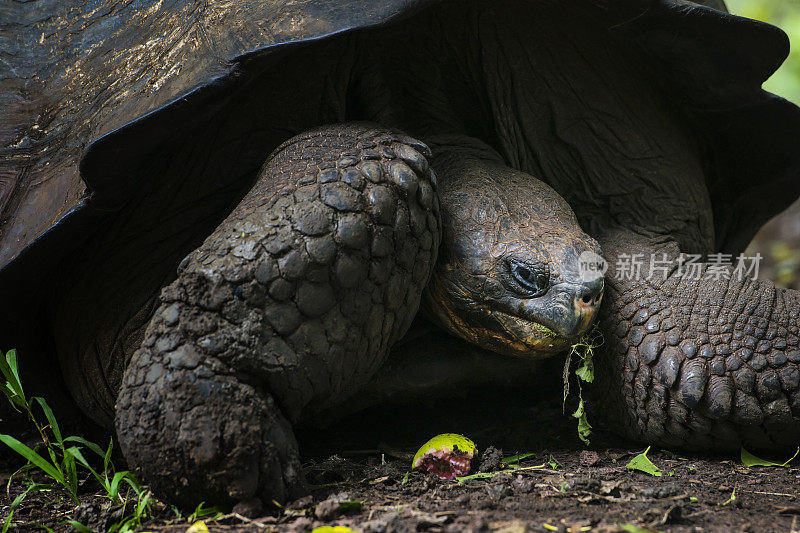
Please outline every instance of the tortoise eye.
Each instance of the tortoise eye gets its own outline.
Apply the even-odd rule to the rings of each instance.
[[[515,262],[510,262],[509,265],[511,274],[519,286],[528,297],[538,297],[543,295],[548,291],[549,274],[546,266],[536,265],[538,266],[532,266]]]

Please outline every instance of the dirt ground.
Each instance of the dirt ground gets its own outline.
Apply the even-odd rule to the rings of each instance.
[[[502,531],[507,533],[528,531],[599,532],[628,531],[707,531],[800,532],[800,467],[745,467],[738,456],[709,456],[653,449],[647,455],[662,472],[660,478],[626,468],[629,461],[646,447],[623,443],[590,416],[595,427],[587,448],[576,437],[575,420],[561,413],[560,400],[552,400],[554,388],[527,399],[517,394],[491,395],[436,402],[410,409],[385,408],[353,415],[325,429],[301,432],[310,495],[282,507],[241,505],[213,520],[204,520],[209,531],[308,531],[321,526],[346,526],[362,532],[449,531]],[[418,473],[408,474],[411,454],[433,434],[452,431],[466,434],[476,441],[483,459],[476,461],[478,469],[491,472],[504,469],[497,459],[521,453],[535,453],[493,477],[463,481],[443,481]],[[109,506],[87,481],[79,508],[53,492],[31,495],[15,516],[16,531],[35,531],[37,522],[58,531],[71,531],[65,520],[75,518],[96,531],[106,531],[120,516],[120,508]],[[179,519],[171,507],[157,502],[155,516],[146,522],[140,531],[187,531],[189,510]],[[0,516],[5,516],[10,499],[4,490],[0,500]],[[23,487],[15,482],[10,493],[12,499]]]

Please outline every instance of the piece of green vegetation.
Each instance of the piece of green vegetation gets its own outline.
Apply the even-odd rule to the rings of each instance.
[[[632,533],[661,533],[660,531],[649,527],[643,527],[631,524],[620,524],[616,524],[622,529],[627,532]]]
[[[548,523],[543,523],[542,525],[544,529],[551,531],[559,531],[559,527],[552,525]],[[591,531],[592,527],[590,526],[583,526],[576,528],[573,526],[570,531],[576,530],[582,532]]]
[[[542,469],[547,467],[549,463],[541,463],[543,464],[531,466],[521,466],[512,464],[506,465],[506,468],[489,472],[481,472],[465,476],[458,477],[454,478],[460,483],[469,480],[490,478],[503,473],[508,473],[521,471]]]
[[[549,465],[551,469],[556,470],[563,467],[563,465],[558,462],[551,454],[550,456],[547,464]]]
[[[361,511],[364,506],[364,502],[358,501],[346,500],[348,501],[339,501],[339,510],[343,513],[353,513]]]
[[[576,356],[579,362],[574,374],[578,377],[578,407],[572,415],[578,422],[577,430],[578,436],[586,445],[590,444],[589,438],[592,427],[588,421],[584,405],[581,382],[592,383],[594,379],[594,350],[603,345],[604,339],[599,327],[596,325],[575,344],[571,348],[566,359],[563,376],[564,386],[562,404],[562,412],[565,407],[569,392],[569,371],[573,356]]]
[[[201,521],[194,522],[186,531],[186,533],[209,533],[209,530],[207,526],[204,521],[200,520]]]
[[[151,512],[151,495],[129,471],[116,471],[111,460],[113,442],[104,450],[96,444],[76,436],[64,437],[51,408],[42,397],[26,397],[19,375],[16,352],[12,350],[4,355],[0,351],[0,369],[4,382],[0,387],[13,408],[18,412],[24,413],[38,432],[41,442],[33,449],[29,447],[10,435],[0,433],[0,441],[28,462],[12,474],[8,481],[7,492],[17,476],[24,475],[28,486],[12,503],[1,532],[6,533],[11,525],[14,513],[30,492],[49,492],[59,488],[63,489],[75,505],[79,504],[78,488],[80,471],[90,474],[99,484],[113,505],[122,504],[124,518],[109,529],[109,533],[125,533],[134,530]],[[97,471],[83,455],[84,447],[97,455],[102,462],[102,469]],[[38,469],[47,477],[48,482],[38,483],[31,480],[30,474]],[[77,531],[91,531],[87,527],[74,521],[68,521]],[[131,513],[125,514],[128,505],[132,505]],[[39,419],[43,414],[45,423]]]
[[[755,456],[742,447],[741,450],[741,460],[744,465],[749,468],[757,466],[774,467],[785,467],[800,454],[800,446],[793,456],[784,462],[780,463],[762,459]]]
[[[205,502],[201,502],[188,517],[187,521],[191,523],[201,520],[214,521],[220,518],[223,514],[216,506],[206,507],[204,506]],[[178,515],[180,518],[180,514],[178,511]]]
[[[652,463],[652,461],[646,456],[650,449],[649,445],[646,450],[633,458],[626,466],[626,468],[643,472],[653,476],[660,477],[662,476],[662,471]]]
[[[696,497],[693,496],[689,498],[690,503],[696,503],[700,500]]]
[[[589,437],[591,433],[592,426],[589,424],[584,407],[584,401],[582,397],[580,397],[578,407],[572,416],[578,420],[577,431],[579,437],[586,445],[590,445]]]
[[[522,460],[531,457],[535,457],[536,453],[522,453],[524,454],[519,454],[507,457],[502,459],[501,462],[505,464],[517,464]]]
[[[736,501],[736,488],[734,487],[730,496],[729,499],[724,502],[719,505],[721,506],[726,506],[731,503],[735,501]]]

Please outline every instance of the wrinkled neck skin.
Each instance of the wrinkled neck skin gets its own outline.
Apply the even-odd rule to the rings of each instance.
[[[443,223],[443,237],[436,269],[423,297],[424,309],[432,319],[451,332],[477,345],[498,353],[530,358],[549,356],[567,348],[588,329],[594,316],[594,306],[579,304],[575,295],[583,296],[587,286],[579,273],[579,256],[585,252],[601,253],[598,244],[582,231],[568,204],[547,185],[525,173],[509,168],[495,151],[479,141],[462,135],[434,135],[425,139],[434,152],[432,166],[439,176],[439,194]],[[531,294],[514,279],[513,268],[520,265],[529,271],[542,273],[544,294]],[[598,280],[597,291],[602,291],[602,280]]]
[[[503,2],[475,4],[466,24],[472,30],[460,39],[452,36],[432,53],[440,63],[457,64],[457,81],[436,80],[418,86],[429,95],[437,85],[442,90],[430,112],[431,122],[472,132],[494,148],[505,168],[517,169],[551,186],[571,206],[584,229],[599,241],[610,267],[606,277],[607,296],[600,312],[600,328],[606,340],[598,362],[597,388],[606,412],[619,414],[610,420],[625,435],[648,444],[721,450],[746,446],[765,449],[791,449],[800,437],[800,292],[776,288],[772,282],[737,274],[733,266],[703,266],[691,275],[677,267],[679,254],[708,254],[716,251],[712,210],[701,159],[691,134],[664,94],[654,85],[632,49],[619,44],[583,12],[548,14],[548,2],[530,2],[536,13],[523,18]],[[484,294],[490,294],[494,286],[481,278],[481,267],[493,253],[458,262],[446,259],[464,241],[457,228],[470,226],[478,205],[489,200],[472,187],[442,179],[447,228],[455,232],[444,239],[454,245],[443,263],[484,284]],[[495,177],[479,187],[497,200],[487,203],[509,220],[509,227],[473,224],[481,239],[496,240],[501,247],[529,238],[529,246],[546,243],[550,233],[522,226],[515,212],[525,206],[562,205],[559,197],[541,203],[517,201],[527,195],[513,188],[513,179],[492,189]],[[462,89],[458,94],[474,94],[480,105],[449,116],[441,111],[459,107],[454,86]],[[441,172],[462,167],[470,158],[444,157]],[[438,270],[430,294],[447,286]],[[543,220],[564,224],[563,209],[553,208],[557,215]],[[476,51],[459,65],[456,49]],[[469,183],[479,183],[485,173],[467,173]],[[639,269],[632,272],[623,266],[639,259]],[[475,114],[491,126],[475,126]],[[459,198],[458,189],[472,191]]]
[[[444,3],[432,10],[427,26],[398,25],[374,63],[390,97],[391,106],[380,106],[374,120],[390,122],[436,146],[436,134],[460,134],[481,140],[494,152],[467,153],[437,149],[434,165],[441,178],[446,232],[440,262],[425,298],[426,310],[448,329],[468,338],[494,310],[487,302],[499,301],[502,312],[521,305],[497,296],[498,283],[485,275],[488,266],[517,242],[550,254],[548,224],[572,223],[562,200],[570,205],[582,227],[599,242],[611,267],[605,277],[607,292],[598,321],[606,343],[597,360],[598,386],[605,412],[616,414],[610,422],[631,438],[650,444],[736,450],[742,443],[758,448],[786,448],[800,439],[800,293],[776,288],[772,282],[736,277],[732,267],[701,268],[696,279],[688,279],[675,267],[678,255],[715,253],[713,215],[701,155],[684,119],[656,85],[634,47],[620,42],[597,22],[598,14],[569,3],[542,0],[522,3],[500,0],[493,2]],[[536,202],[536,194],[515,189],[514,173],[490,169],[513,169],[528,176],[531,192],[544,182],[557,192],[548,202]],[[649,277],[654,258],[673,263],[661,277]],[[636,256],[640,272],[627,278],[619,267]],[[479,253],[469,252],[471,242],[497,243]],[[544,222],[527,227],[520,208]],[[502,342],[482,344],[503,354]],[[497,214],[499,218],[486,224],[482,214]],[[552,205],[553,216],[534,207]],[[477,317],[467,326],[458,317]],[[478,294],[471,306],[464,294]]]

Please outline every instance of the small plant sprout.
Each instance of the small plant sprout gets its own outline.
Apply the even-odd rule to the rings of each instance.
[[[216,521],[218,518],[224,514],[215,506],[207,507],[203,506],[205,502],[201,502],[187,519],[190,522],[194,522],[199,520]]]
[[[652,461],[646,456],[650,449],[649,445],[646,450],[634,457],[625,467],[632,470],[637,470],[648,474],[652,476],[661,477],[662,475],[662,471],[652,463]]]
[[[412,461],[412,469],[424,472],[429,472],[442,479],[454,479],[468,474],[470,470],[472,461],[477,451],[474,442],[459,434],[448,433],[435,436],[420,447]]]
[[[724,502],[719,505],[721,506],[726,506],[736,501],[736,488],[734,487],[729,498]]]
[[[47,492],[59,488],[63,489],[74,504],[79,505],[79,473],[88,474],[97,481],[113,505],[123,504],[123,520],[108,529],[110,533],[124,533],[135,530],[149,514],[151,495],[141,485],[132,473],[127,471],[116,471],[111,461],[113,442],[104,450],[98,445],[78,436],[64,436],[52,410],[43,397],[26,397],[19,375],[16,352],[12,350],[3,355],[0,351],[0,368],[4,381],[0,387],[13,408],[17,411],[25,414],[37,431],[41,441],[32,449],[9,434],[0,434],[0,441],[28,462],[12,474],[8,481],[7,490],[18,475],[25,474],[29,476],[31,471],[38,470],[46,476],[48,482],[36,484],[29,480],[29,485],[12,503],[2,529],[2,533],[9,529],[14,512],[30,492]],[[102,465],[102,470],[96,470],[83,454],[84,448],[97,455]],[[130,514],[125,515],[131,491],[135,494],[135,501]],[[67,521],[78,531],[90,530],[85,526],[74,521]]]

